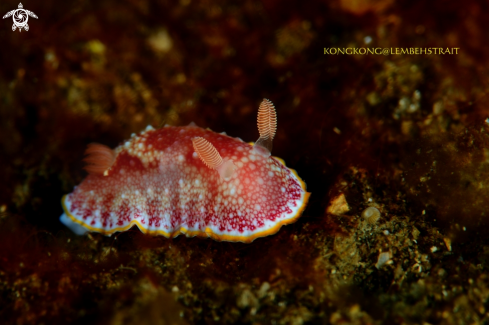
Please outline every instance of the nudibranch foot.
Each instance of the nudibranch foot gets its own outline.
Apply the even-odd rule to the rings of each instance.
[[[270,155],[271,146],[267,147],[260,145],[274,138],[276,127],[275,110],[272,103],[265,99],[260,106],[258,121],[260,138],[254,146],[234,138],[192,125],[181,127],[166,126],[156,130],[150,127],[114,149],[99,145],[90,145],[87,151],[88,175],[73,192],[63,197],[62,204],[64,212],[59,220],[78,235],[90,231],[108,235],[127,230],[135,225],[144,233],[172,238],[179,235],[209,237],[219,241],[250,242],[257,238],[274,234],[284,225],[295,222],[301,216],[310,195],[306,190],[306,186],[294,170],[287,168],[282,160]]]
[[[66,215],[66,213],[63,213],[60,218],[60,222],[64,224],[67,227],[74,233],[77,235],[83,235],[87,233],[88,229],[81,224],[72,220],[71,218]]]

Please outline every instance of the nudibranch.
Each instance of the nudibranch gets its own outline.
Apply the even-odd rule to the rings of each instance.
[[[258,115],[258,128],[260,136],[255,144],[248,144],[239,139],[191,125],[183,127],[166,126],[156,130],[149,126],[141,133],[114,149],[100,144],[90,144],[85,152],[88,176],[72,192],[62,198],[63,213],[59,220],[77,234],[81,235],[89,231],[102,233],[107,235],[126,230],[135,225],[144,233],[172,238],[182,233],[189,237],[197,236],[210,237],[216,240],[248,243],[257,238],[276,233],[282,226],[297,221],[306,205],[310,194],[306,190],[306,186],[294,170],[287,168],[282,160],[270,155],[277,122],[275,109],[271,101],[264,99],[260,105]]]

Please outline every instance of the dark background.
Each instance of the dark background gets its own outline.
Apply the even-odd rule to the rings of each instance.
[[[29,31],[12,31],[12,17],[2,19],[0,26],[0,317],[10,324],[96,323],[111,324],[258,323],[303,324],[433,323],[454,324],[488,322],[489,282],[487,277],[488,231],[488,105],[489,4],[484,1],[287,1],[245,1],[238,3],[183,0],[179,2],[117,1],[34,1],[22,3],[39,18],[28,17]],[[84,179],[82,156],[86,145],[94,141],[113,147],[148,126],[185,125],[191,122],[248,141],[257,140],[256,110],[263,97],[271,99],[277,108],[278,128],[273,154],[284,159],[305,181],[312,195],[308,207],[297,223],[282,228],[277,234],[247,244],[219,242],[208,239],[179,237],[173,240],[145,235],[135,229],[109,237],[98,234],[77,237],[59,223],[61,197]],[[324,47],[414,48],[459,48],[457,55],[324,55]],[[350,210],[340,213],[326,207],[343,193]],[[379,208],[382,218],[370,223],[360,215],[369,205]],[[17,8],[18,2],[2,1],[0,15]],[[392,258],[385,266],[377,260],[383,251]]]

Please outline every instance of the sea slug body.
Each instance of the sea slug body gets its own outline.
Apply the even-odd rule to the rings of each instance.
[[[292,169],[287,168],[281,159],[270,156],[271,145],[276,129],[276,116],[273,104],[265,99],[260,106],[258,122],[260,137],[254,145],[192,125],[181,127],[166,126],[157,130],[149,126],[146,130],[114,149],[98,144],[90,144],[87,150],[86,167],[89,174],[73,192],[63,197],[62,202],[64,213],[59,220],[80,236],[88,231],[99,232],[107,235],[126,230],[135,225],[143,232],[154,235],[162,235],[169,238],[185,233],[188,237],[199,236],[210,237],[219,241],[250,242],[257,238],[276,233],[282,225],[294,222],[299,218],[307,203],[310,193],[306,193],[306,185]]]

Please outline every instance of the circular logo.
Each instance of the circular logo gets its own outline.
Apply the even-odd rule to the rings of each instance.
[[[13,20],[15,25],[20,28],[24,27],[27,24],[28,20],[28,15],[24,9],[17,9],[13,15]]]

